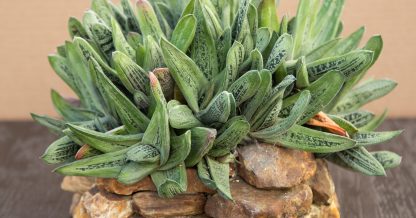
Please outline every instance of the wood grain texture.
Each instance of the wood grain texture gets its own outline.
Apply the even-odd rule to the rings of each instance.
[[[68,212],[72,194],[60,191],[61,176],[50,172],[54,166],[47,166],[38,158],[43,152],[47,145],[54,140],[55,136],[51,135],[47,130],[31,122],[1,122],[0,127],[0,217],[15,218],[24,218],[28,217],[35,218],[52,218],[69,217]],[[416,140],[416,120],[389,120],[382,126],[381,130],[406,129],[405,133],[394,141],[389,143],[373,147],[376,150],[388,149],[398,153],[403,156],[402,167],[388,171],[387,177],[369,177],[348,171],[332,165],[331,170],[342,209],[343,218],[368,218],[372,217],[383,218],[416,218],[416,166],[414,162],[416,155],[416,148],[413,144]]]

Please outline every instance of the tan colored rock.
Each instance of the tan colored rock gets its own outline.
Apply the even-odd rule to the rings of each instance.
[[[69,212],[71,215],[75,212],[74,211],[75,207],[79,204],[82,194],[78,193],[74,193],[76,194],[73,194],[72,200]]]
[[[75,218],[91,218],[87,212],[81,201],[78,201],[78,202],[75,206],[72,211],[72,217]]]
[[[115,179],[103,179],[97,178],[97,188],[105,190],[108,192],[117,194],[122,195],[132,195],[133,193],[145,191],[156,191],[156,188],[152,181],[150,177],[147,177],[142,180],[138,182],[131,185],[125,185],[119,182]],[[207,187],[202,183],[197,174],[197,170],[189,168],[187,171],[188,188],[186,193],[215,193],[215,191]]]
[[[340,214],[339,209],[334,205],[336,204],[332,204],[328,206],[322,205],[323,206],[314,205],[312,206],[311,213],[303,217],[304,218],[340,218]]]
[[[203,214],[204,212],[204,207],[206,200],[205,194],[184,194],[178,195],[173,198],[160,198],[156,192],[139,192],[133,195],[133,200],[139,214],[144,217],[158,217],[187,216]]]
[[[95,180],[95,179],[90,177],[70,176],[65,176],[61,184],[61,189],[65,190],[65,191],[77,193],[81,193],[85,192],[89,190],[93,187]]]
[[[307,183],[311,188],[313,192],[313,200],[314,204],[319,205],[330,205],[332,200],[331,197],[335,195],[335,189],[332,178],[329,172],[327,164],[324,160],[320,159],[316,161],[317,163],[317,170],[315,174]]]
[[[238,150],[239,156],[238,175],[242,177],[246,182],[258,188],[267,189],[289,188],[298,185],[307,180],[315,174],[316,168],[316,163],[312,154],[298,150],[288,149],[273,145],[267,144],[252,144],[254,145],[241,146]]]
[[[97,186],[99,189],[103,189],[107,191],[108,192],[117,194],[122,195],[131,195],[136,192],[143,191],[156,191],[156,188],[152,181],[150,177],[145,177],[144,179],[136,183],[130,185],[126,185],[119,182],[115,179],[107,179],[97,178]]]
[[[132,202],[131,197],[120,196],[108,193],[102,192],[90,193],[92,192],[87,192],[82,196],[81,201],[87,212],[91,218],[130,218],[133,214]]]
[[[280,190],[261,190],[249,185],[242,181],[231,183],[231,191],[234,201],[234,202],[227,200],[216,194],[211,197],[209,197],[205,206],[205,211],[207,215],[216,218],[232,218],[236,217],[241,218],[253,218],[274,217],[272,218],[300,217],[309,213],[312,205],[312,192],[309,186],[303,184],[290,189]]]

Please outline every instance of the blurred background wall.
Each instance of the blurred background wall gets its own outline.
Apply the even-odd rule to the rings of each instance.
[[[84,11],[88,9],[90,1],[86,0],[0,0],[0,120],[29,119],[29,113],[33,112],[42,114],[55,115],[49,96],[51,87],[66,96],[74,96],[69,89],[53,72],[49,66],[47,59],[47,55],[55,51],[55,47],[61,44],[68,38],[66,25],[67,19],[71,16],[81,17]],[[385,42],[383,54],[376,65],[370,70],[369,77],[390,78],[399,82],[398,88],[388,96],[383,99],[369,105],[368,108],[380,114],[388,106],[391,117],[416,117],[416,96],[415,89],[416,73],[414,69],[415,63],[416,41],[416,0],[367,0],[363,1],[353,0],[346,0],[343,19],[345,25],[344,36],[354,31],[364,24],[367,28],[364,41],[374,34],[382,34]],[[296,11],[297,0],[281,0],[280,15],[286,14],[294,15]]]

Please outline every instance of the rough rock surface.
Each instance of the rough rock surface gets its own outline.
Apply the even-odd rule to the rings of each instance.
[[[130,218],[133,214],[132,202],[131,197],[119,196],[113,194],[102,192],[90,193],[92,192],[85,192],[81,198],[81,202],[87,212],[91,218]]]
[[[90,217],[85,208],[83,205],[83,202],[79,201],[78,202],[74,207],[72,211],[72,214],[73,218],[90,218]]]
[[[238,166],[238,175],[244,179],[248,183],[258,188],[267,189],[289,188],[298,185],[307,180],[315,174],[316,168],[316,163],[312,154],[306,152],[284,148],[268,144],[255,144],[251,145],[243,146],[238,149],[240,163]]]
[[[119,182],[115,179],[103,179],[97,178],[97,184],[98,188],[105,190],[108,192],[117,194],[122,195],[132,195],[133,193],[145,191],[156,191],[156,188],[152,181],[150,177],[147,177],[142,180],[138,182],[131,185],[125,185]],[[187,169],[187,178],[188,184],[187,193],[215,193],[215,191],[210,189],[203,184],[199,178],[195,169]]]
[[[303,217],[304,218],[340,218],[340,214],[339,209],[335,204],[336,203],[332,203],[332,204],[328,206],[322,205],[323,206],[313,205],[312,208],[311,213]]]
[[[204,214],[204,207],[206,200],[205,194],[186,194],[178,195],[173,198],[160,198],[156,192],[139,192],[133,195],[133,200],[139,214],[140,215],[145,217],[149,217],[186,216]]]
[[[235,217],[243,218],[272,217],[278,218],[289,217],[300,217],[309,213],[312,205],[312,192],[309,186],[303,184],[287,190],[263,190],[257,189],[249,185],[242,181],[235,181],[231,183],[231,190],[234,202],[226,200],[217,194],[209,197],[205,206],[205,210],[206,214],[214,218]]]
[[[332,199],[330,198],[335,195],[335,189],[332,178],[330,174],[328,169],[327,164],[324,160],[319,159],[318,161],[317,159],[317,170],[315,174],[307,183],[311,188],[313,192],[313,203],[317,205],[327,205],[331,204]]]
[[[83,193],[91,189],[93,186],[95,182],[95,179],[93,178],[88,177],[70,176],[65,176],[61,184],[61,189],[62,189],[69,192],[79,193]]]
[[[97,181],[97,186],[99,189],[103,189],[107,191],[108,192],[117,194],[122,195],[131,195],[136,192],[143,191],[156,191],[156,188],[152,181],[150,177],[145,177],[144,179],[136,183],[130,185],[126,185],[119,182],[115,179],[106,179],[98,178]]]

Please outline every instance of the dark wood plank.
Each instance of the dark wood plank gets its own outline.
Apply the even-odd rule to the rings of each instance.
[[[30,217],[34,218],[57,217],[67,217],[72,194],[61,191],[59,185],[62,177],[51,172],[54,166],[47,166],[38,158],[43,152],[47,145],[56,138],[45,129],[31,122],[0,122],[0,217],[17,218]],[[416,218],[416,166],[414,162],[416,154],[416,147],[413,145],[416,139],[416,120],[389,120],[382,126],[381,130],[407,129],[404,134],[392,142],[373,147],[372,150],[391,150],[403,155],[403,162],[400,168],[389,171],[387,177],[369,177],[348,171],[335,166],[331,166],[331,171],[333,175],[342,210],[343,217],[350,218],[370,218],[374,217],[381,218]]]

